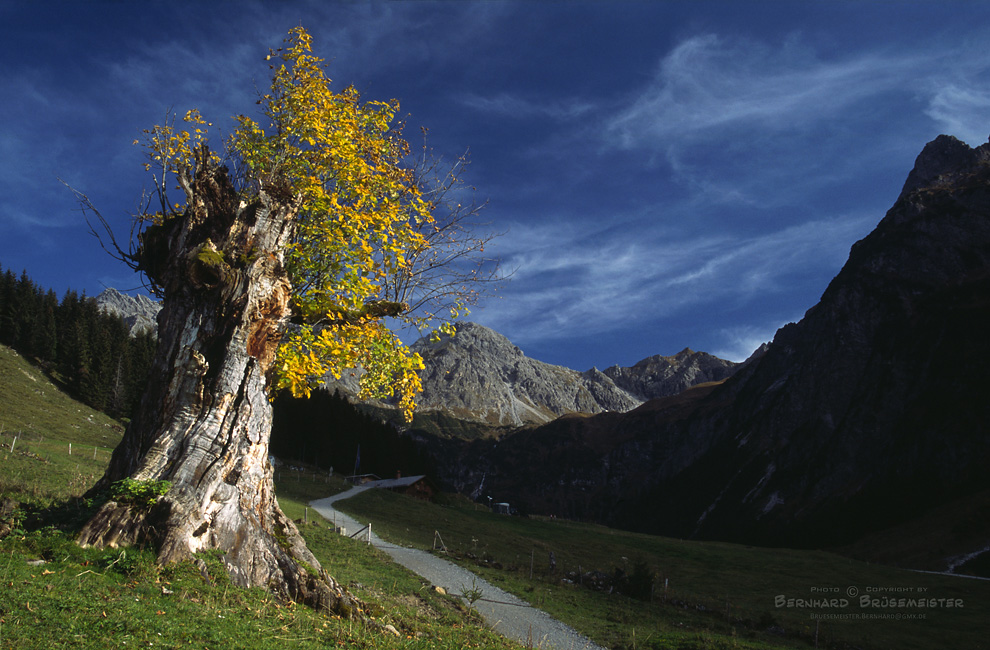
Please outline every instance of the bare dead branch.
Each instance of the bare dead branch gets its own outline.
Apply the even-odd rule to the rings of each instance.
[[[122,262],[134,271],[138,270],[137,261],[135,257],[133,245],[129,245],[126,252],[120,245],[112,228],[107,220],[93,204],[87,195],[76,189],[60,178],[58,180],[70,190],[75,197],[89,229],[90,234],[98,240],[102,249],[114,259]]]
[[[485,253],[491,242],[504,233],[490,230],[491,224],[480,220],[479,215],[489,202],[477,203],[473,193],[475,188],[465,188],[462,176],[469,161],[467,152],[449,165],[429,150],[424,142],[423,150],[417,162],[415,175],[423,196],[434,206],[434,222],[421,225],[420,233],[424,238],[424,244],[407,255],[407,267],[384,281],[383,294],[387,300],[409,304],[409,314],[435,314],[476,304],[484,297],[494,292],[511,274],[503,273],[500,259]]]

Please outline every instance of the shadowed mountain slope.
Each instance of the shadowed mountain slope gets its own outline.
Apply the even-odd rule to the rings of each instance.
[[[699,386],[678,396],[649,402],[627,414],[607,414],[589,418],[566,418],[507,437],[474,457],[463,457],[451,479],[466,487],[483,479],[486,492],[528,510],[590,518],[626,527],[674,535],[782,545],[823,546],[849,542],[871,531],[903,522],[944,503],[990,487],[990,404],[985,398],[990,343],[986,330],[990,315],[990,144],[973,149],[953,138],[941,136],[925,147],[894,206],[871,234],[853,246],[848,261],[817,303],[800,322],[781,328],[765,353],[720,385]]]

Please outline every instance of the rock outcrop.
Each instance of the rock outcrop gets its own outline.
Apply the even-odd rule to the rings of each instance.
[[[454,337],[443,335],[436,343],[423,338],[412,347],[422,355],[426,369],[420,373],[424,390],[418,402],[422,409],[443,409],[458,418],[502,426],[544,423],[564,414],[573,412],[598,413],[608,410],[628,411],[642,402],[616,386],[609,377],[595,371],[585,373],[531,359],[501,334],[475,323],[459,323]]]
[[[629,368],[615,366],[601,372],[595,368],[583,372],[530,359],[504,336],[476,323],[465,322],[458,325],[455,337],[443,336],[436,343],[423,338],[412,347],[423,356],[426,368],[421,374],[424,390],[418,401],[422,409],[443,409],[458,418],[501,426],[516,426],[545,423],[568,413],[626,412],[653,398],[675,394],[698,383],[723,380],[740,365],[708,354],[685,350],[672,357],[656,356],[644,360]]]
[[[655,355],[642,360],[631,367],[614,366],[605,370],[604,374],[613,380],[616,385],[643,401],[677,394],[697,384],[724,380],[734,373],[739,364],[719,358],[707,353],[685,349],[673,356]]]
[[[129,328],[132,336],[146,332],[155,333],[157,329],[157,315],[161,308],[161,304],[143,295],[131,296],[124,294],[113,288],[107,288],[96,297],[97,305],[106,313],[118,316],[125,321]]]

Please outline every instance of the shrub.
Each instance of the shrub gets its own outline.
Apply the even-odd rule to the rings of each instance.
[[[170,482],[163,480],[138,480],[130,478],[126,478],[112,484],[110,490],[111,498],[120,503],[125,503],[144,508],[149,508],[155,504],[159,498],[165,495],[171,487]]]

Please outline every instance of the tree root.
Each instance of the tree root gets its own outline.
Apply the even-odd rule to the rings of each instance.
[[[362,619],[366,607],[325,571],[309,549],[294,523],[279,510],[275,515],[275,534],[254,530],[248,538],[241,529],[238,534],[217,536],[221,539],[241,540],[241,544],[230,548],[225,545],[209,546],[221,552],[220,558],[233,584],[243,587],[262,586],[284,602],[292,601],[307,605],[315,610],[349,619]],[[186,537],[186,541],[207,534],[207,530],[193,530],[176,522],[178,512],[183,509],[165,497],[149,510],[113,501],[107,501],[80,531],[76,541],[83,547],[110,548],[150,545],[157,549],[157,562],[162,566],[176,562],[196,560],[193,544],[176,544],[177,533]],[[205,565],[199,561],[200,570],[208,577]],[[168,535],[159,534],[162,530],[169,531]]]

